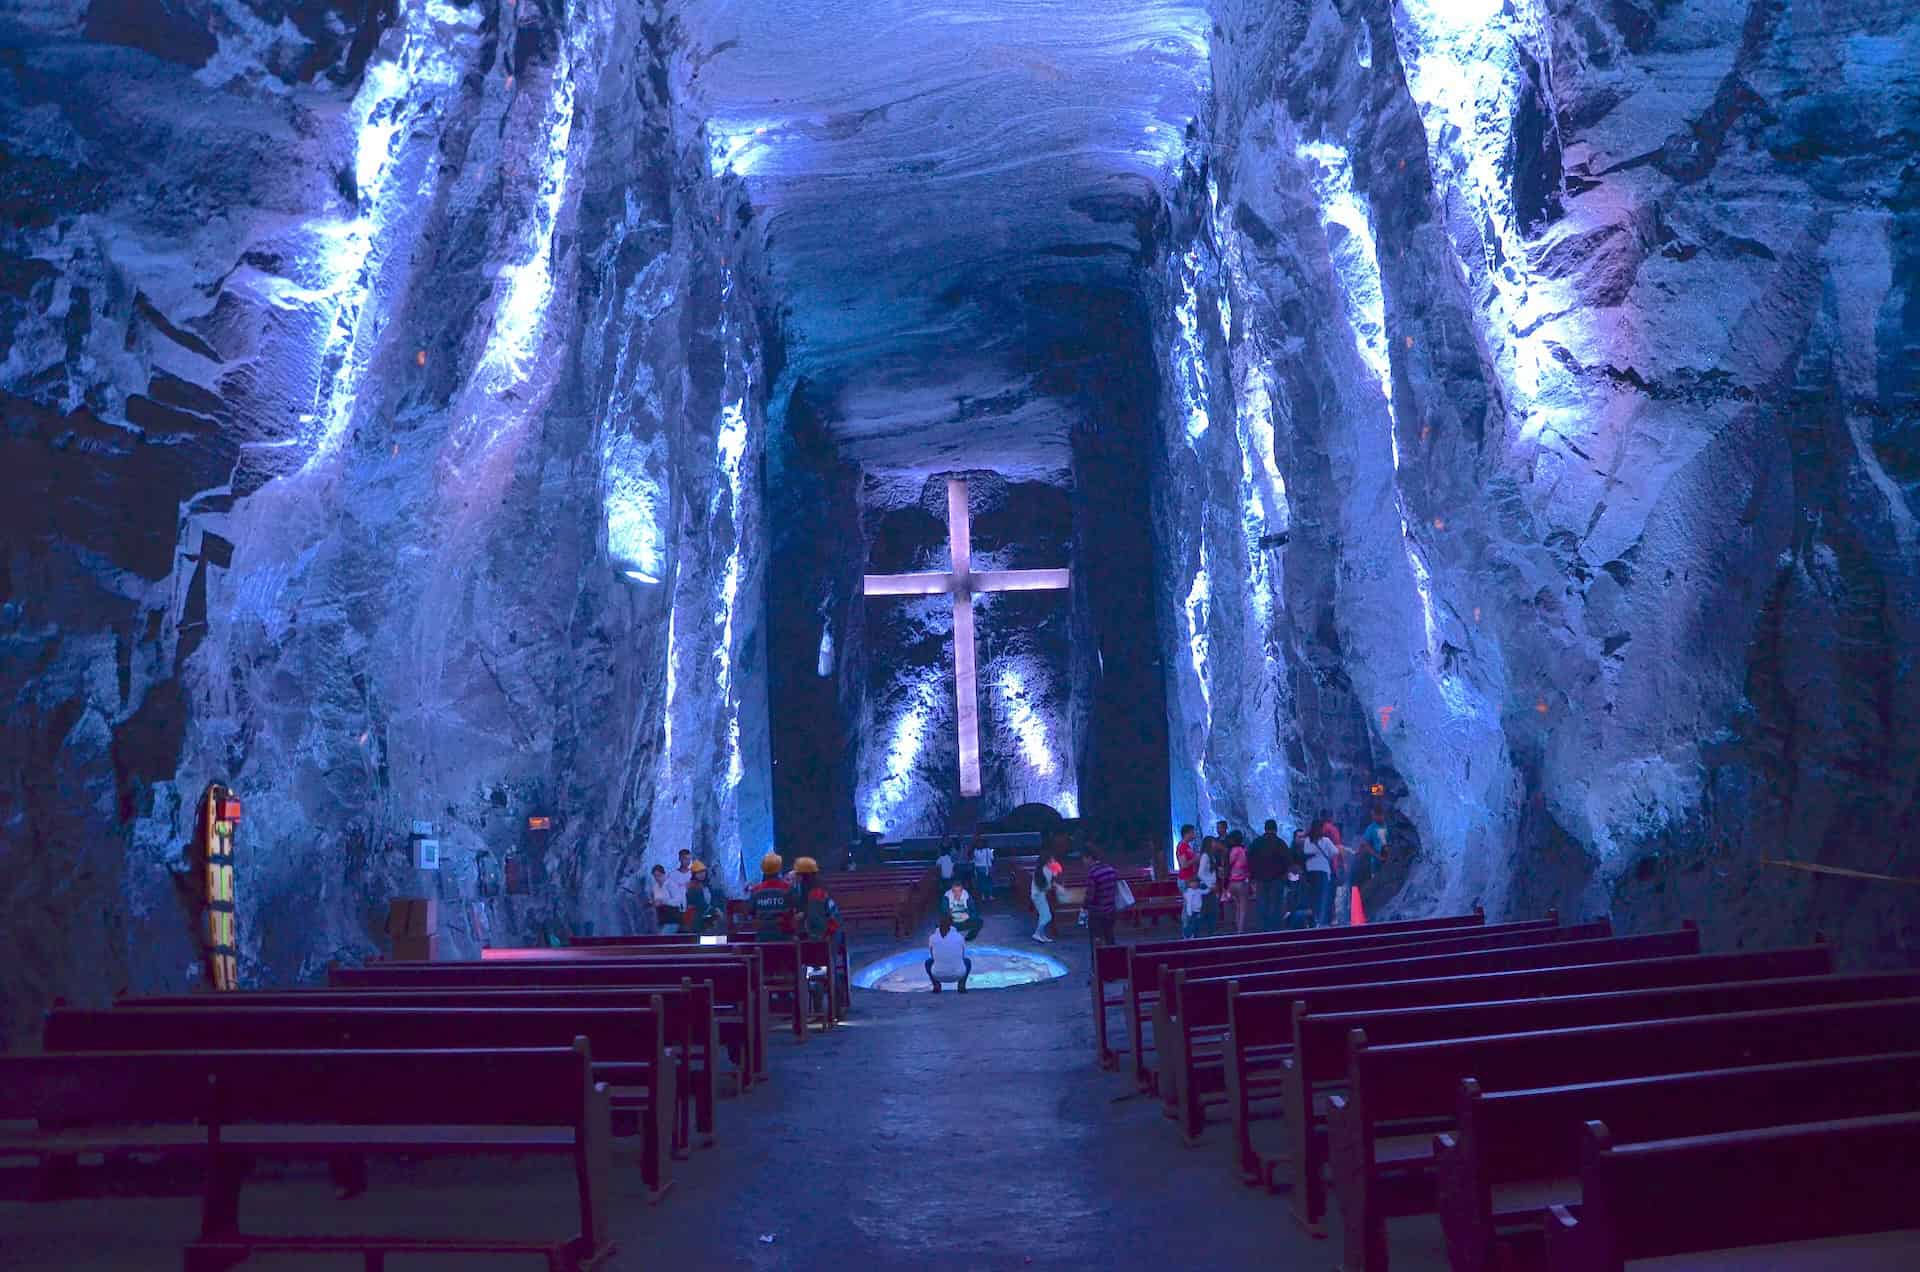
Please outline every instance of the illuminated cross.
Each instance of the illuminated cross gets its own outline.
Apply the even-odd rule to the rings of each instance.
[[[971,567],[969,511],[965,479],[948,478],[947,491],[951,571],[865,576],[864,589],[867,596],[915,596],[949,594],[953,602],[956,709],[961,795],[974,797],[981,793],[978,736],[978,712],[973,611],[973,598],[977,593],[1066,589],[1069,585],[1069,569],[1004,570],[975,572]]]

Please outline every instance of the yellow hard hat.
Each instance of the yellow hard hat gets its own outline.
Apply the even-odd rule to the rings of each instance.
[[[693,874],[706,873],[707,867],[704,862],[696,860],[691,863],[690,870]]]
[[[770,852],[762,858],[761,867],[764,876],[774,876],[781,872],[783,865],[783,860],[778,853]]]
[[[797,859],[793,868],[796,873],[805,874],[817,874],[819,870],[818,864],[813,858],[804,856]]]

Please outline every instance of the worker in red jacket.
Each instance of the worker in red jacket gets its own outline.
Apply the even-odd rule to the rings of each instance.
[[[793,888],[781,876],[784,862],[778,853],[769,852],[764,856],[761,865],[764,879],[750,890],[748,899],[755,921],[757,936],[761,939],[787,939],[793,934]]]
[[[822,882],[817,863],[813,858],[803,856],[796,861],[794,868],[796,880],[794,892],[797,902],[794,908],[795,928],[800,934],[810,939],[830,937],[839,931],[839,911],[829,892]]]

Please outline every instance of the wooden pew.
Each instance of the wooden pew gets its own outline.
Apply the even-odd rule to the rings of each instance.
[[[635,949],[644,952],[656,951],[662,947],[685,947],[709,944],[758,944],[757,934],[749,933],[739,936],[701,936],[693,934],[641,934],[622,936],[577,936],[569,938],[569,947],[603,953],[610,950]],[[834,1019],[844,1019],[851,1011],[851,989],[850,958],[844,926],[829,939],[837,993]],[[483,959],[501,956],[493,951],[483,951]]]
[[[1157,942],[1097,947],[1093,951],[1092,988],[1097,1065],[1108,1070],[1117,1067],[1119,1057],[1110,1047],[1107,1014],[1110,1009],[1126,1007],[1128,1000],[1124,987],[1134,953],[1184,947],[1205,948],[1226,944],[1251,945],[1284,944],[1346,932],[1356,936],[1371,933],[1422,930],[1444,930],[1482,926],[1485,917],[1478,909],[1469,915],[1340,929],[1334,928],[1253,934],[1224,938],[1204,938],[1191,941]],[[1107,988],[1117,981],[1124,985],[1119,998],[1107,997]]]
[[[1311,998],[1295,1005],[1294,1054],[1283,1098],[1298,1158],[1295,1182],[1296,1196],[1320,1201],[1314,1184],[1326,1160],[1312,1131],[1306,1084],[1309,1076],[1344,1067],[1348,1038],[1362,1032],[1376,1046],[1485,1035],[1595,1026],[1615,1023],[1920,996],[1920,972],[1847,976],[1817,975],[1798,978],[1653,987],[1611,992],[1365,1011],[1327,1012]],[[1391,1160],[1392,1186],[1381,1189],[1356,1176],[1350,1181],[1353,1192],[1341,1195],[1343,1216],[1356,1209],[1383,1217],[1434,1212],[1431,1142],[1418,1134],[1412,1144],[1398,1146]],[[1441,1108],[1417,1116],[1447,1121],[1454,1110],[1450,1095]],[[1320,1212],[1311,1210],[1302,1217],[1315,1221]]]
[[[1156,1061],[1154,1086],[1162,1096],[1165,1115],[1180,1120],[1190,1141],[1199,1134],[1201,1100],[1204,1095],[1224,1095],[1224,1071],[1221,1059],[1227,1028],[1227,990],[1234,980],[1298,967],[1294,958],[1320,946],[1298,945],[1261,947],[1258,956],[1227,963],[1210,961],[1198,964],[1187,962],[1176,949],[1172,958],[1159,958],[1157,991],[1150,999]],[[1611,934],[1592,925],[1560,928],[1556,916],[1545,920],[1457,930],[1441,934],[1451,944],[1475,936],[1533,932],[1538,938],[1520,942],[1504,940],[1485,942],[1494,949],[1604,938]],[[1201,1065],[1203,1084],[1192,1081],[1196,1061]],[[1396,939],[1390,943],[1396,948],[1415,943]]]
[[[1137,929],[1146,925],[1157,928],[1162,918],[1171,919],[1177,927],[1182,915],[1183,901],[1178,880],[1149,880],[1128,881],[1135,898],[1135,905],[1119,912],[1117,922]]]
[[[1920,1208],[1920,1111],[1635,1143],[1617,1143],[1602,1122],[1588,1122],[1581,1147],[1581,1206],[1554,1205],[1546,1232],[1547,1258],[1556,1272],[1622,1272],[1628,1261],[1750,1247],[1748,1266],[1772,1270],[1804,1268],[1832,1272],[1851,1266],[1841,1243],[1794,1245],[1856,1234],[1901,1232],[1896,1243],[1880,1243],[1879,1267],[1920,1265]]]
[[[0,1132],[0,1153],[62,1157],[93,1152],[187,1152],[207,1162],[200,1237],[185,1252],[188,1272],[229,1268],[256,1251],[360,1253],[374,1269],[389,1252],[459,1255],[506,1254],[544,1257],[551,1272],[598,1267],[613,1251],[606,1224],[611,1207],[608,1091],[591,1080],[591,1052],[583,1039],[570,1047],[506,1051],[301,1051],[48,1054],[0,1056],[0,1118],[37,1117],[39,1129]],[[466,1235],[453,1238],[298,1233],[268,1236],[245,1233],[238,1226],[239,1195],[251,1156],[333,1159],[342,1153],[553,1155],[570,1160],[577,1190],[577,1233],[533,1240]]]
[[[233,1007],[56,1009],[47,1016],[44,1045],[48,1052],[118,1052],[188,1050],[358,1050],[430,1052],[552,1047],[556,1038],[588,1038],[596,1077],[607,1082],[616,1114],[623,1107],[638,1116],[641,1176],[654,1200],[672,1186],[670,1159],[677,1105],[675,1066],[665,1052],[665,1009],[657,1004],[646,1009],[281,1007]],[[490,1109],[483,1107],[469,1114],[477,1125],[489,1122]],[[484,1106],[493,1093],[477,1094]]]
[[[1435,974],[1460,967],[1458,960],[1416,960],[1385,973],[1373,966],[1357,981],[1298,976],[1230,981],[1228,989],[1229,1032],[1221,1057],[1231,1128],[1230,1148],[1244,1178],[1272,1187],[1305,1151],[1296,1141],[1313,1122],[1309,1112],[1327,1084],[1345,1081],[1345,1054],[1316,1058],[1310,1072],[1294,1056],[1295,1018],[1304,1011],[1358,1011],[1661,986],[1818,975],[1832,970],[1832,948],[1821,945],[1786,950],[1716,955],[1697,955],[1698,929],[1686,928],[1678,932],[1472,957],[1470,965],[1481,970],[1451,975]],[[1263,1152],[1253,1137],[1255,1100],[1266,1102],[1269,1118],[1286,1122],[1287,1139],[1279,1151]],[[1278,979],[1294,984],[1260,990]],[[1487,970],[1495,958],[1501,967]]]
[[[757,953],[750,959],[722,954],[711,957],[699,956],[596,960],[373,963],[359,968],[330,967],[329,986],[339,989],[603,987],[607,988],[671,988],[682,979],[704,980],[712,984],[722,1044],[740,1051],[739,1073],[743,1087],[767,1076],[767,1003]]]
[[[1377,1269],[1387,1267],[1386,1217],[1416,1207],[1433,1207],[1432,1134],[1448,1128],[1460,1080],[1474,1076],[1486,1090],[1535,1086],[1542,1074],[1570,1082],[1920,1048],[1920,998],[1897,998],[1579,1026],[1383,1045],[1371,1045],[1365,1030],[1353,1030],[1349,1039],[1347,1091],[1330,1099],[1327,1118],[1334,1189],[1340,1201],[1345,1269]]]
[[[115,1001],[117,1007],[342,1007],[473,1008],[648,1009],[657,998],[667,1010],[667,1047],[679,1050],[681,1064],[675,1087],[684,1106],[691,1105],[691,1132],[677,1130],[674,1147],[683,1147],[696,1136],[703,1147],[711,1147],[716,1138],[716,1103],[720,1040],[711,982],[682,979],[679,986],[638,989],[608,989],[557,987],[548,989],[436,988],[389,990],[300,989],[279,991],[247,990],[218,994],[126,996]]]
[[[1136,1061],[1136,1080],[1143,1091],[1159,1090],[1157,1069],[1146,1062],[1145,1020],[1160,1008],[1159,977],[1184,967],[1211,967],[1213,975],[1253,974],[1385,961],[1423,955],[1432,956],[1600,939],[1611,935],[1611,925],[1606,919],[1567,927],[1547,920],[1471,929],[1465,932],[1401,933],[1300,942],[1279,953],[1264,951],[1253,959],[1235,959],[1232,951],[1216,950],[1193,956],[1177,951],[1134,957],[1129,977],[1129,1022]],[[1143,981],[1153,986],[1151,992],[1143,988]]]
[[[1620,1142],[1715,1134],[1790,1122],[1815,1122],[1920,1110],[1920,1051],[1881,1054],[1495,1092],[1483,1092],[1476,1080],[1463,1080],[1458,1097],[1455,1130],[1435,1137],[1439,1208],[1453,1272],[1545,1269],[1543,1220],[1552,1204],[1578,1206],[1581,1134],[1587,1120],[1604,1122]]]

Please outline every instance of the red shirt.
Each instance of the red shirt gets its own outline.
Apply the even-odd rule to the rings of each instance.
[[[1176,877],[1183,881],[1191,880],[1197,877],[1198,867],[1198,851],[1192,843],[1183,840],[1177,845],[1176,854],[1177,869]]]

